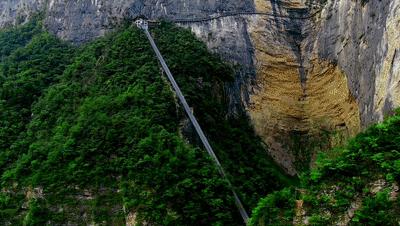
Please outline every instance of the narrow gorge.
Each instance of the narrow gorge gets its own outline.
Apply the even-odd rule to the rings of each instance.
[[[16,0],[0,3],[1,15],[0,26],[5,26],[23,22],[36,12],[44,11],[46,28],[60,38],[77,43],[83,43],[105,34],[121,21],[143,15],[151,19],[172,21],[204,19],[198,22],[182,22],[177,24],[191,29],[194,34],[206,43],[209,49],[217,53],[229,62],[237,65],[236,80],[227,86],[230,96],[230,113],[234,114],[244,110],[249,114],[257,133],[270,148],[271,155],[292,175],[297,173],[296,167],[299,154],[312,156],[302,150],[295,150],[298,142],[305,146],[319,140],[322,147],[334,143],[340,143],[341,138],[321,138],[321,131],[338,134],[342,137],[349,137],[374,122],[380,121],[396,107],[400,105],[399,94],[398,40],[399,36],[399,2],[395,0],[378,1],[306,0],[206,1],[135,1],[131,0],[117,1],[79,1],[75,2],[60,0],[39,1]]]
[[[173,0],[5,0],[0,3],[0,26],[4,33],[0,71],[0,107],[21,112],[22,116],[4,112],[2,120],[14,117],[19,131],[14,133],[10,122],[0,124],[7,129],[0,130],[0,152],[5,150],[19,155],[7,154],[0,155],[3,193],[12,194],[10,184],[19,184],[16,178],[25,176],[23,167],[28,167],[33,172],[37,169],[28,162],[45,160],[45,149],[64,150],[85,148],[92,154],[104,147],[96,145],[91,136],[104,136],[105,154],[99,161],[105,164],[123,156],[146,162],[141,156],[132,156],[127,152],[129,145],[144,151],[152,149],[146,143],[157,142],[159,149],[195,150],[199,142],[169,89],[151,75],[163,74],[140,33],[131,26],[137,17],[142,16],[158,24],[151,28],[173,73],[177,74],[186,95],[194,106],[193,110],[205,125],[207,134],[230,172],[234,186],[238,187],[248,210],[254,209],[259,199],[273,192],[298,183],[299,177],[318,167],[319,153],[328,153],[333,147],[346,147],[349,139],[364,131],[372,136],[368,128],[396,114],[396,109],[400,107],[400,0],[207,0],[203,1]],[[90,216],[98,214],[91,207],[92,192],[87,186],[71,188],[83,204],[74,203],[73,209],[80,205],[85,224],[115,225],[129,221],[143,225],[189,225],[195,221],[200,225],[232,225],[238,222],[232,215],[232,201],[206,193],[213,204],[212,213],[219,217],[196,216],[191,219],[186,214],[206,209],[206,205],[194,208],[195,204],[188,204],[187,211],[178,209],[179,204],[164,203],[156,198],[159,192],[150,181],[141,182],[113,168],[103,174],[110,176],[110,181],[97,183],[96,191],[108,198],[114,191],[123,192],[116,200],[106,199],[118,215],[114,224],[105,217],[93,220]],[[23,70],[26,65],[34,65],[42,61],[50,62],[54,78],[41,80],[31,84],[42,86],[37,90],[23,85],[22,91],[33,92],[29,101],[8,106],[9,100],[14,95],[10,90],[21,85],[13,73],[23,76],[30,73],[46,74],[41,69]],[[204,192],[214,189],[228,190],[222,181],[215,179],[213,170],[206,173],[207,157],[194,155],[186,158],[203,159],[195,166],[204,170],[200,175],[191,171],[190,176],[201,177],[202,182],[193,187]],[[138,113],[133,107],[128,115],[134,118],[113,115],[124,109],[125,104],[135,104],[150,114]],[[289,224],[310,225],[301,209],[290,206],[298,216]],[[148,135],[143,126],[165,128],[167,134]],[[42,188],[30,185],[22,193],[40,197]],[[349,225],[350,220],[336,219],[331,221],[314,225]],[[297,195],[303,191],[286,190],[276,196],[296,194],[293,203],[304,198]],[[73,165],[64,154],[59,154],[66,167],[54,170],[72,170]],[[116,135],[121,128],[136,134],[132,141],[124,140],[130,134]],[[55,207],[51,203],[46,205],[50,212],[61,212],[69,205]],[[156,217],[148,205],[155,205],[163,209]],[[85,131],[85,126],[91,129],[92,116],[99,125],[98,129]],[[77,211],[71,211],[71,225],[77,225]],[[136,131],[130,131],[124,120],[144,133],[143,137]],[[142,207],[146,214],[129,213],[124,210],[129,207],[139,212]],[[48,111],[58,110],[65,106],[65,113],[59,112],[50,118]],[[388,179],[385,183],[386,188],[398,186],[397,182]],[[42,58],[35,60],[29,54],[38,54],[34,48],[38,48]],[[142,95],[152,101],[143,103],[136,99]],[[142,166],[134,165],[123,169],[143,170]],[[0,222],[10,226],[14,221],[3,220],[0,213]],[[154,102],[160,107],[156,111],[148,107]],[[120,150],[119,154],[111,154],[113,145]],[[399,123],[390,121],[383,125],[390,127]],[[175,193],[165,197],[170,201],[177,197]],[[114,210],[107,209],[105,216],[111,216]],[[148,164],[155,168],[164,161]],[[248,182],[243,182],[251,173],[254,177]],[[217,212],[226,210],[227,215],[219,216]],[[65,100],[56,96],[57,91],[64,95]],[[142,117],[147,123],[133,122]],[[111,188],[104,184],[118,181]],[[107,101],[114,104],[117,110],[107,105]],[[17,199],[27,209],[27,202]],[[37,176],[27,173],[35,182]],[[353,200],[349,205],[362,205]],[[394,143],[391,151],[399,151]],[[46,52],[46,45],[55,52]],[[161,100],[154,99],[151,95],[160,96]],[[103,117],[95,112],[107,112]],[[59,225],[53,222],[48,221],[47,225]],[[40,160],[33,156],[40,152]],[[67,87],[76,87],[76,92]],[[109,125],[106,116],[113,122]],[[38,150],[43,144],[43,153]],[[54,56],[61,57],[53,62]]]

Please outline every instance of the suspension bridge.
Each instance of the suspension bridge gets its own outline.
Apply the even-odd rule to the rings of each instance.
[[[163,69],[166,74],[169,81],[179,100],[196,131],[209,155],[212,159],[217,169],[221,176],[228,184],[234,197],[235,203],[238,209],[245,224],[247,224],[249,217],[244,207],[233,186],[229,180],[224,170],[210,144],[197,120],[191,110],[180,88],[169,69],[155,42],[150,33],[148,29],[148,22],[143,19],[139,19],[135,21],[138,28],[144,31]]]

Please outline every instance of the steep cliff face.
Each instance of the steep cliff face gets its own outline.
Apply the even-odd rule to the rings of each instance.
[[[79,43],[87,41],[104,34],[125,18],[133,18],[141,14],[154,19],[164,18],[168,20],[189,19],[178,24],[189,28],[213,50],[238,67],[235,82],[226,85],[230,96],[230,107],[232,114],[245,109],[252,120],[255,130],[269,147],[270,154],[291,174],[295,174],[313,158],[314,149],[322,148],[341,141],[343,137],[355,134],[362,128],[376,121],[382,120],[385,114],[389,114],[393,108],[400,105],[400,0],[364,1],[330,0],[326,1],[308,0],[294,0],[198,1],[148,0],[144,1],[128,0],[115,1],[97,0],[68,1],[64,0],[35,1],[29,0],[10,0],[0,3],[0,26],[19,23],[29,18],[32,12],[45,11],[45,24],[49,30],[64,39]],[[338,134],[335,139],[325,134]]]
[[[314,28],[316,37],[309,44],[306,48],[313,49],[310,53],[315,53],[319,58],[326,59],[337,64],[345,73],[349,80],[349,87],[352,93],[356,97],[360,110],[360,116],[363,127],[378,120],[382,120],[385,114],[389,114],[393,107],[399,105],[399,92],[400,88],[399,79],[399,63],[400,15],[400,1],[396,0],[384,1],[351,1],[337,0],[327,2],[313,28]]]
[[[253,2],[249,0],[243,1],[219,1],[211,0],[207,1],[165,0],[161,1],[157,0],[122,0],[118,1],[96,0],[80,0],[76,1],[62,0],[7,0],[0,3],[0,11],[2,15],[0,22],[1,26],[17,23],[29,18],[32,13],[38,11],[45,11],[46,23],[48,29],[62,38],[76,42],[82,42],[87,41],[102,35],[107,31],[113,28],[115,24],[124,19],[134,18],[139,15],[144,15],[150,18],[164,18],[168,19],[189,18],[204,16],[224,11],[253,11],[254,6]]]
[[[256,5],[258,12],[270,12],[274,16],[251,18],[251,35],[254,46],[257,72],[257,90],[251,95],[250,102],[247,109],[254,123],[256,131],[266,142],[273,157],[291,174],[295,174],[297,170],[306,166],[312,157],[314,147],[323,147],[332,142],[329,137],[325,137],[321,134],[321,130],[331,132],[339,130],[347,134],[353,134],[358,131],[359,124],[357,106],[348,89],[346,75],[335,65],[328,61],[316,57],[312,59],[305,59],[304,43],[313,35],[312,27],[314,18],[318,16],[308,6],[296,1],[285,1],[277,2],[271,1],[269,5],[261,4]]]

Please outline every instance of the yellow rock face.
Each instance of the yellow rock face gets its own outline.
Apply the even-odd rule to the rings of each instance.
[[[333,131],[341,130],[345,129],[347,135],[353,136],[358,133],[360,129],[359,110],[356,102],[349,90],[346,76],[338,67],[323,61],[312,62],[313,67],[308,74],[308,80],[306,86],[306,97],[304,104],[308,118],[309,118],[307,124],[315,128],[322,128]]]
[[[323,131],[333,132],[338,131],[346,137],[357,133],[360,129],[359,109],[355,100],[349,91],[346,75],[336,66],[324,61],[316,59],[311,61],[306,69],[307,81],[303,86],[300,81],[300,65],[289,45],[284,45],[273,42],[282,42],[279,38],[279,34],[266,34],[265,30],[266,24],[270,23],[270,19],[256,19],[250,23],[249,28],[255,52],[255,58],[257,70],[257,87],[250,99],[248,110],[253,124],[257,133],[267,145],[271,155],[288,173],[293,175],[297,173],[295,167],[296,159],[291,138],[295,134],[305,137],[317,137]],[[327,143],[335,141],[331,140]]]
[[[256,8],[258,12],[262,12],[267,11],[267,12],[271,11],[272,7],[271,6],[270,1],[262,0],[254,0],[255,8]]]
[[[306,6],[302,0],[281,0],[280,2],[279,0],[279,5],[283,8],[289,8],[293,9],[300,8],[305,8]],[[272,10],[272,8],[271,1],[265,0],[254,0],[254,4],[257,11],[260,12],[271,12]]]

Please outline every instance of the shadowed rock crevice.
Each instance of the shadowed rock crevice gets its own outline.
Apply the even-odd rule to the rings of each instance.
[[[245,51],[248,53],[246,59],[246,64],[238,66],[235,79],[231,84],[227,84],[228,96],[230,98],[229,103],[230,112],[234,114],[231,115],[238,115],[245,114],[245,107],[249,104],[250,100],[250,96],[252,92],[252,88],[257,86],[256,79],[256,72],[254,66],[254,61],[252,56],[254,56],[254,48],[250,36],[248,32],[248,22],[244,19],[240,19],[243,23],[243,30],[244,44],[247,48]],[[226,59],[229,60],[229,58]]]
[[[307,73],[304,66],[304,62],[302,54],[301,44],[307,34],[303,34],[303,30],[304,24],[308,21],[293,18],[305,18],[311,15],[310,14],[308,8],[300,8],[286,9],[284,13],[282,9],[282,4],[281,0],[270,0],[270,4],[271,4],[275,22],[278,29],[282,29],[282,30],[286,35],[291,49],[296,58],[299,65],[299,77],[302,87],[304,94],[305,92],[305,85],[307,78]],[[283,20],[280,18],[284,15],[289,16]]]

